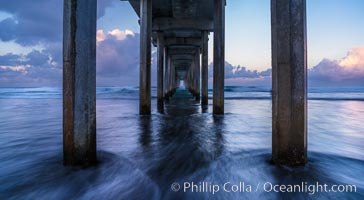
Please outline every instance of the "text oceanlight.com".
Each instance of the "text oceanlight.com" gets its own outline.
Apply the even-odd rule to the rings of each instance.
[[[184,192],[201,193],[211,193],[213,194],[221,192],[234,193],[267,192],[268,193],[272,192],[279,193],[307,193],[311,195],[318,193],[330,193],[328,192],[337,193],[351,192],[353,193],[357,191],[356,185],[344,184],[322,184],[318,182],[311,184],[306,182],[302,182],[298,184],[277,184],[269,182],[253,184],[248,184],[245,182],[239,182],[235,183],[231,182],[226,182],[221,184],[217,184],[210,182],[190,182],[176,183],[176,182],[171,185],[171,190],[175,192],[179,192],[180,191]]]

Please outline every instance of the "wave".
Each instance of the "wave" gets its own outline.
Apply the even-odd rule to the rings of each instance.
[[[364,98],[341,98],[323,97],[318,98],[316,97],[309,97],[308,100],[319,100],[336,101],[364,101]],[[223,99],[228,100],[270,100],[273,98],[269,97],[226,97]],[[212,97],[209,97],[209,99],[212,99]]]
[[[271,87],[263,86],[225,86],[224,89],[225,92],[270,92],[272,91]],[[214,90],[211,88],[209,88],[209,92],[211,92]]]
[[[309,88],[308,100],[317,100],[356,101],[364,101],[364,87],[351,87],[329,88]],[[62,99],[62,88],[58,87],[41,87],[37,88],[0,88],[0,99]],[[270,100],[272,97],[271,87],[252,86],[248,87],[236,86],[225,86],[225,100],[237,100],[241,99],[254,100]],[[128,86],[126,87],[98,87],[96,91],[98,99],[122,99],[137,100],[139,97],[139,87]],[[154,100],[157,95],[157,87],[151,87],[151,95]],[[209,95],[212,99],[213,90],[209,88]]]

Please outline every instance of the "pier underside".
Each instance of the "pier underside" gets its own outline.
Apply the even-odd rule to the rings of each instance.
[[[139,114],[144,115],[151,115],[151,45],[157,46],[157,88],[158,108],[163,112],[164,101],[172,96],[182,81],[198,103],[203,107],[208,106],[208,46],[209,34],[213,31],[213,77],[212,114],[217,115],[224,115],[225,43],[225,0],[128,0],[140,19],[140,53]],[[306,0],[271,0],[272,61],[272,161],[278,164],[295,165],[304,165],[307,160],[307,87],[306,72],[307,68],[306,27]],[[96,159],[96,96],[95,92],[96,82],[96,0],[83,1],[79,0],[64,0],[64,90],[64,156],[65,164],[73,165],[94,163]]]

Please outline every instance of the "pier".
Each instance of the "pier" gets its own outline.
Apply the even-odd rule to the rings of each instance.
[[[224,115],[225,27],[225,0],[128,0],[140,19],[140,55],[139,114],[144,115],[151,115],[151,49],[153,45],[157,47],[157,98],[158,108],[163,108],[164,101],[172,96],[179,85],[180,81],[184,81],[186,87],[196,100],[204,107],[208,106],[208,42],[209,34],[213,32],[213,86],[212,115]],[[275,164],[290,165],[304,165],[307,161],[307,71],[306,0],[271,0],[272,61],[272,160]],[[97,0],[64,0],[63,59],[63,127],[64,165],[89,165],[96,162],[96,22],[96,14]]]

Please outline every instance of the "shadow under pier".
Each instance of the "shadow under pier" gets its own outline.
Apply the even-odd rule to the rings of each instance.
[[[217,118],[207,114],[202,114],[200,104],[188,90],[177,89],[175,93],[165,104],[165,110],[164,114],[151,117],[140,117],[140,144],[143,150],[141,154],[146,172],[151,179],[157,184],[161,191],[162,199],[170,195],[184,195],[181,193],[175,193],[169,188],[173,182],[197,181],[209,175],[210,172],[206,171],[213,162],[222,154],[224,147],[224,139],[223,135],[224,125],[224,116]]]
[[[185,89],[177,89],[175,93],[167,100],[165,101],[164,106],[164,113],[168,115],[180,116],[181,115],[189,115],[198,113],[201,111],[199,105],[200,107],[200,102],[195,100],[197,99],[187,90]]]

